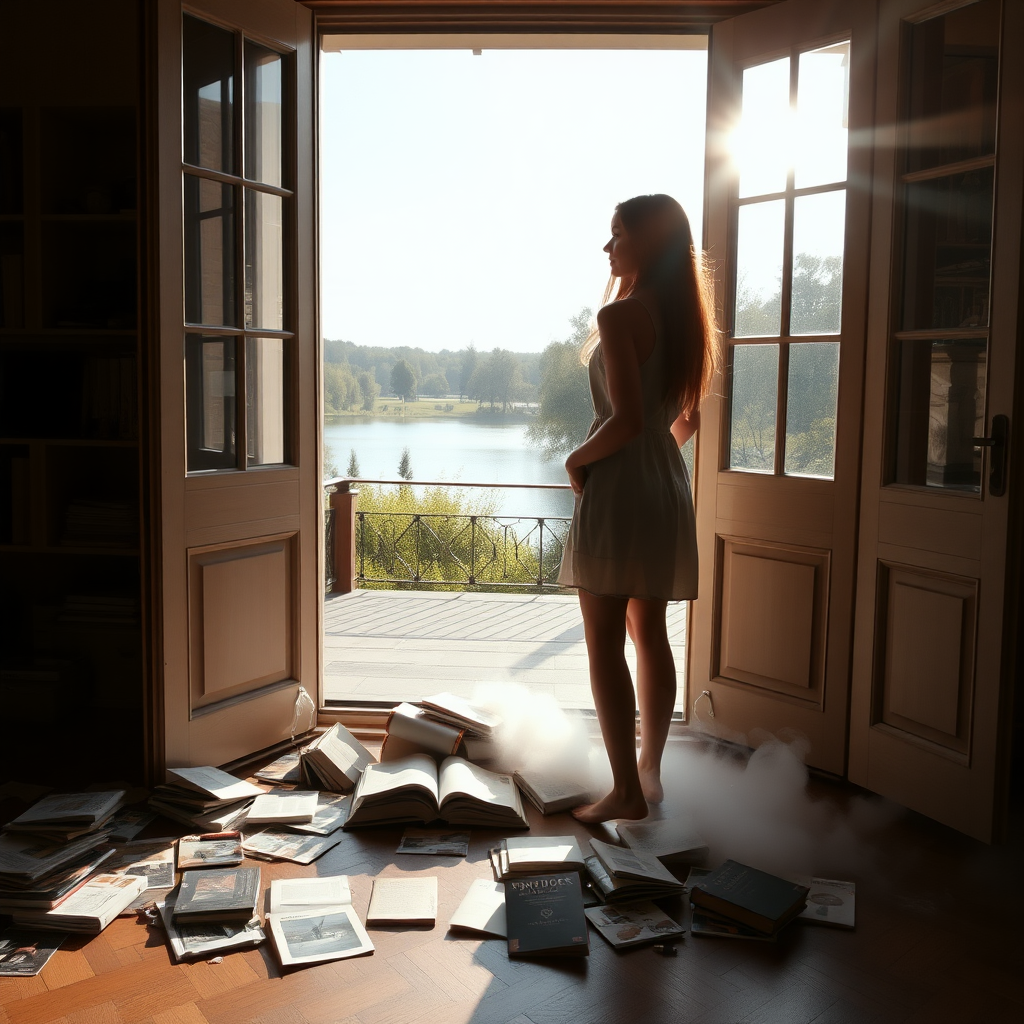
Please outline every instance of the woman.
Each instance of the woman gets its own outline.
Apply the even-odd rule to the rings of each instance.
[[[694,512],[688,475],[679,450],[699,426],[699,403],[707,393],[716,368],[717,337],[708,290],[695,253],[689,223],[681,206],[671,197],[659,194],[634,197],[616,207],[607,246],[612,277],[593,333],[584,346],[581,359],[587,363],[595,416],[586,441],[569,455],[565,464],[577,502],[559,573],[560,584],[579,588],[594,699],[613,774],[613,790],[595,803],[579,807],[572,813],[586,823],[646,817],[649,802],[662,801],[661,760],[675,703],[676,673],[666,627],[667,602],[697,597],[697,557]],[[636,754],[634,689],[623,650],[627,630],[636,647],[641,746]],[[616,277],[619,285],[614,302],[608,302]]]

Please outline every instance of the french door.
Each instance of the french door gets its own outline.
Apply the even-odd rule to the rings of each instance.
[[[178,0],[161,0],[158,6],[158,161],[160,453],[164,758],[169,765],[226,763],[308,728],[318,694],[318,390],[316,383],[312,13],[292,0],[267,0],[251,5],[221,0],[201,0],[183,7]],[[302,686],[313,699],[300,701]]]
[[[716,269],[717,300],[722,318],[724,372],[718,388],[702,409],[697,489],[701,590],[693,609],[688,694],[695,719],[712,734],[757,745],[765,734],[802,734],[808,740],[807,763],[839,775],[845,772],[865,331],[864,316],[868,246],[870,148],[857,144],[870,129],[874,65],[874,3],[850,4],[826,0],[794,0],[715,25],[711,36],[707,142],[706,248]]]

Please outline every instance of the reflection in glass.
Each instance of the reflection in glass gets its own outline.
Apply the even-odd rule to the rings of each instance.
[[[994,153],[1000,10],[999,0],[982,0],[909,27],[909,98],[907,114],[909,124],[908,171],[926,169]]]
[[[845,189],[795,197],[794,206],[792,287],[790,322],[790,335],[839,334],[841,329],[841,320],[846,194]]]
[[[733,337],[779,336],[781,332],[781,300],[783,257],[785,201],[781,199],[740,206],[738,212],[736,270],[736,290]]]
[[[250,465],[280,464],[285,461],[286,444],[285,431],[285,343],[282,339],[248,338],[246,342],[246,398],[247,456]]]
[[[795,188],[803,188],[846,180],[847,165],[850,43],[846,41],[799,54],[794,163]]]
[[[896,483],[980,492],[982,450],[974,446],[973,438],[984,435],[987,347],[986,339],[949,340],[907,339],[900,344],[898,403],[896,414]]]
[[[233,468],[236,466],[236,339],[232,337],[209,337],[187,335],[185,356],[186,390],[187,471]]]
[[[786,422],[786,438],[784,467],[786,475],[834,478],[839,356],[839,343],[828,342],[795,344],[789,346]]]
[[[776,343],[760,345],[738,345],[732,347],[732,385],[730,431],[730,468],[755,472],[773,473],[775,464],[775,436],[776,432],[779,347]]]
[[[282,186],[282,58],[278,53],[246,40],[244,46],[245,84],[245,178],[275,186]]]
[[[739,197],[746,197],[781,192],[786,188],[791,154],[790,61],[788,57],[747,68],[743,70],[741,116],[734,143],[735,157],[739,170]]]
[[[237,325],[235,282],[235,222],[234,191],[232,186],[186,174],[184,178],[184,244],[185,308],[186,322],[230,326]]]
[[[235,41],[232,33],[185,14],[182,20],[183,70],[184,162],[228,173],[234,173],[233,85],[234,81]]]
[[[989,316],[988,305],[993,205],[993,169],[988,167],[924,181],[909,183],[905,191],[905,268],[903,330],[987,326]]]
[[[283,201],[281,197],[247,189],[245,194],[246,210],[245,243],[245,310],[246,326],[274,330],[283,329],[284,282],[283,237]]]

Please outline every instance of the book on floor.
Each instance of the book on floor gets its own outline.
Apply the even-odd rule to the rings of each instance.
[[[589,954],[589,936],[582,895],[582,884],[578,872],[571,871],[511,879],[505,882],[505,899],[508,949],[509,956],[561,956]]]
[[[809,888],[780,877],[728,859],[691,888],[690,901],[699,908],[767,934],[775,932],[801,913],[805,906]]]
[[[528,828],[529,824],[517,789],[510,776],[487,771],[459,757],[447,757],[438,768],[433,758],[425,754],[414,754],[397,761],[368,765],[356,786],[346,828],[369,824],[415,822],[426,824],[439,820],[455,825],[515,828]]]
[[[106,833],[93,833],[65,842],[42,840],[30,833],[0,833],[0,888],[24,886],[54,877],[63,869],[69,870],[83,858],[103,845]]]
[[[420,702],[426,712],[437,720],[449,723],[481,737],[491,737],[501,723],[501,717],[495,713],[480,707],[460,696],[447,692],[443,692],[423,698]]]
[[[317,810],[319,793],[315,791],[273,790],[255,798],[247,811],[246,825],[278,823],[285,824],[309,824],[313,819]]]
[[[468,891],[449,921],[449,930],[460,932],[467,932],[505,938],[507,934],[505,907],[504,884],[483,878],[473,880]]]
[[[447,830],[432,830],[417,828],[405,828],[395,853],[405,854],[466,857],[469,851],[470,835],[469,831]]]
[[[301,774],[300,751],[294,750],[288,752],[262,768],[253,773],[253,777],[265,781],[278,784],[293,784],[297,785],[301,783]]]
[[[291,823],[287,826],[289,830],[309,834],[326,836],[334,832],[345,824],[349,813],[350,803],[350,796],[327,792],[320,792],[318,796],[317,809],[312,820],[307,823]]]
[[[693,936],[699,937],[727,938],[754,941],[773,942],[777,941],[777,932],[767,933],[761,932],[732,920],[708,913],[693,906],[691,914],[690,931]]]
[[[178,788],[196,793],[223,803],[230,803],[254,798],[262,794],[263,790],[251,783],[241,780],[218,768],[210,766],[167,768],[168,784]]]
[[[283,966],[290,966],[331,961],[371,953],[374,947],[351,903],[351,894],[348,877],[341,875],[318,878],[276,879],[271,883],[270,908],[267,924],[274,947]]]
[[[651,901],[600,906],[585,909],[585,915],[601,936],[617,950],[653,942],[670,940],[685,935],[686,930]]]
[[[529,801],[545,815],[555,813],[573,808],[590,801],[591,797],[589,790],[583,783],[544,773],[520,768],[512,773],[515,781]]]
[[[190,868],[233,866],[243,863],[244,855],[242,848],[242,833],[236,829],[230,831],[184,836],[178,840],[176,857],[178,870]]]
[[[600,897],[597,903],[611,903],[634,902],[663,898],[685,892],[685,888],[678,882],[669,887],[666,882],[621,877],[611,874],[597,855],[586,857],[585,864],[587,873],[592,883],[594,892]]]
[[[50,910],[20,910],[13,915],[14,925],[90,934],[97,934],[105,928],[146,889],[146,877],[127,875],[101,874],[94,876]]]
[[[407,702],[398,704],[390,713],[386,725],[386,735],[381,748],[380,761],[393,761],[413,753],[426,753],[436,756],[445,756],[463,753],[462,746],[465,730],[459,726],[437,720],[429,715],[426,711]]]
[[[176,894],[172,916],[177,920],[198,921],[202,920],[249,921],[256,913],[256,907],[260,892],[260,867],[226,867],[185,870]]]
[[[366,918],[367,925],[432,925],[436,921],[438,900],[437,876],[375,877]]]
[[[48,875],[30,882],[6,882],[0,886],[0,913],[12,914],[21,909],[50,909],[83,884],[114,856],[114,848],[92,849],[71,863],[63,865]]]
[[[499,846],[501,873],[500,881],[517,874],[526,875],[572,870],[579,871],[584,870],[585,858],[574,835],[550,836],[530,836],[511,837],[503,840]]]
[[[257,946],[264,941],[265,935],[257,917],[244,921],[191,921],[173,916],[177,892],[172,890],[157,906],[168,942],[176,961],[186,961],[213,954],[222,953],[237,949]]]
[[[124,790],[51,794],[44,797],[5,826],[8,831],[27,831],[35,833],[56,833],[59,837],[67,834],[88,831],[110,818],[122,804],[126,794]]]
[[[633,850],[651,854],[667,865],[703,863],[708,854],[708,846],[687,815],[678,811],[670,818],[648,822],[620,823],[616,825],[616,830],[624,843]]]
[[[243,850],[247,855],[264,859],[286,860],[306,865],[311,863],[329,850],[338,845],[343,840],[343,835],[340,831],[327,836],[303,835],[291,831],[267,829],[262,832],[247,836],[243,841]]]
[[[335,724],[301,751],[300,758],[303,783],[311,787],[338,793],[348,793],[353,789],[367,765],[376,761],[361,742],[339,723]]]
[[[67,936],[62,934],[50,931],[16,927],[11,927],[0,930],[0,977],[30,977],[38,974]]]
[[[807,882],[809,890],[806,907],[799,915],[799,919],[851,929],[855,927],[855,903],[856,887],[855,882],[814,877]]]
[[[685,884],[675,877],[661,861],[652,854],[613,845],[597,839],[591,839],[590,844],[594,853],[610,873],[619,879],[632,879],[664,886],[666,895],[679,894],[685,891]]]

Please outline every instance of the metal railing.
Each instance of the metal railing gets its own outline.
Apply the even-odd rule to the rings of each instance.
[[[334,537],[327,547],[327,574],[331,591],[348,592],[353,586],[496,590],[500,589],[537,590],[554,589],[570,521],[569,517],[438,512],[369,511],[357,509],[357,484],[467,488],[568,489],[568,485],[476,484],[443,482],[338,478],[324,483],[331,496],[327,529]]]

